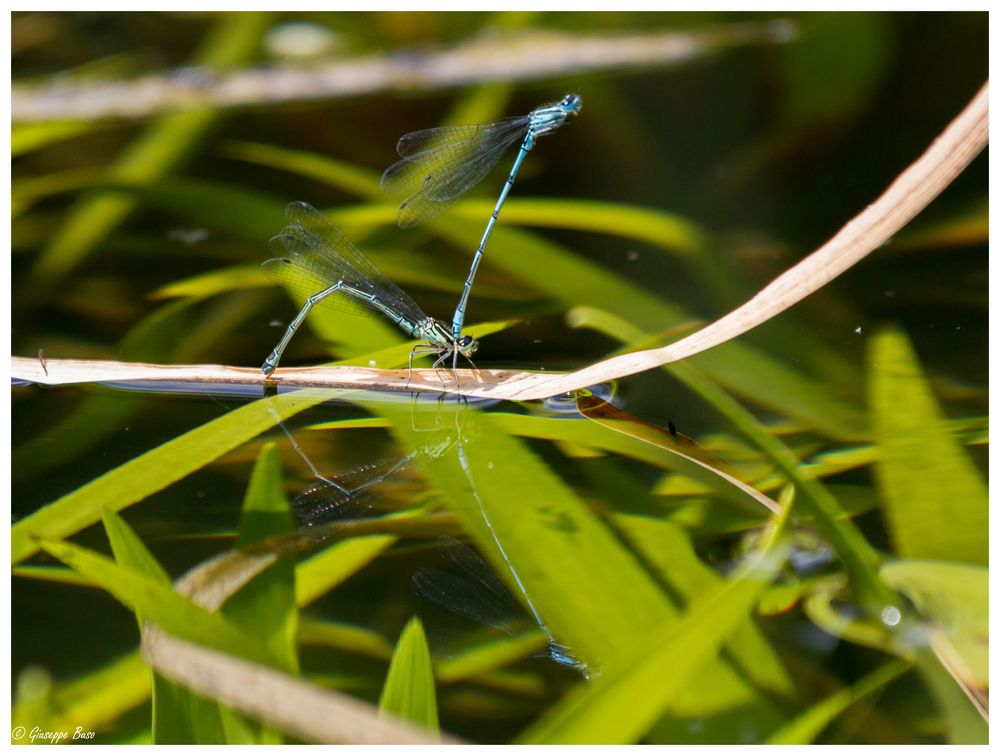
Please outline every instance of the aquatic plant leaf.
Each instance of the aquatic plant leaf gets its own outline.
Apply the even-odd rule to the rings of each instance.
[[[616,537],[524,443],[508,435],[490,416],[476,413],[470,408],[427,408],[428,418],[414,421],[409,412],[382,403],[371,410],[393,420],[393,432],[406,448],[416,448],[424,441],[411,423],[421,427],[435,420],[444,428],[458,422],[463,440],[445,454],[424,456],[419,463],[430,480],[441,492],[476,542],[477,549],[524,607],[529,600],[557,643],[564,645],[591,675],[602,674],[623,647],[629,647],[676,615],[669,600],[635,558]],[[733,669],[722,664],[711,685],[703,686],[697,696],[684,691],[678,705],[709,712],[750,705],[770,706]]]
[[[277,558],[273,563],[249,580],[222,605],[220,613],[269,650],[274,659],[274,667],[293,675],[298,673],[297,636],[298,614],[295,599],[295,566],[292,558]],[[260,450],[243,503],[235,548],[248,549],[270,537],[288,533],[296,525],[283,489],[279,455],[273,443],[267,443]],[[284,743],[280,732],[249,719],[233,709],[218,705],[217,713],[227,743]]]
[[[682,528],[672,522],[634,515],[620,514],[615,516],[615,522],[627,538],[657,571],[667,584],[687,602],[694,602],[700,596],[720,586],[724,581],[717,573],[699,559],[693,548],[689,534]],[[743,673],[758,687],[786,697],[794,693],[794,684],[782,661],[765,636],[749,617],[747,622],[735,629],[726,644],[727,651]]]
[[[956,684],[956,678],[931,648],[923,647],[916,650],[917,667],[924,684],[937,704],[947,735],[948,743],[954,745],[986,745],[989,741],[988,713],[982,706],[982,702],[974,701],[968,688]]]
[[[296,603],[295,564],[291,558],[281,558],[253,578],[223,605],[221,613],[255,637],[273,653],[278,668],[293,674],[299,672],[296,643],[298,616]],[[242,508],[236,548],[246,549],[270,537],[285,534],[295,529],[296,524],[283,490],[279,453],[272,442],[262,447],[252,473]]]
[[[300,563],[296,569],[296,601],[299,607],[308,605],[329,591],[375,559],[398,540],[398,536],[365,536],[334,544]]]
[[[510,224],[593,231],[644,242],[684,256],[699,252],[705,244],[704,232],[685,218],[656,209],[593,200],[516,198],[505,203],[503,212],[504,222]],[[346,162],[315,153],[292,150],[259,143],[236,142],[228,145],[226,151],[231,156],[317,180],[370,200],[383,198],[378,179],[373,173]],[[471,220],[488,217],[495,204],[495,199],[470,199],[458,204],[452,213]]]
[[[269,287],[273,286],[261,270],[259,265],[249,264],[222,267],[184,279],[177,280],[162,286],[149,295],[151,299],[165,299],[182,297],[203,299],[238,290]]]
[[[107,126],[101,122],[77,120],[68,120],[28,123],[13,123],[11,127],[11,158],[78,136]]]
[[[951,664],[963,684],[986,689],[989,684],[988,648],[989,644],[989,574],[987,566],[916,560],[902,560],[888,563],[881,568],[880,575],[887,584],[910,599],[921,614],[932,623],[932,633],[942,632],[959,658]],[[932,634],[931,646],[935,648],[935,640]]]
[[[134,612],[155,623],[172,635],[254,661],[273,665],[272,654],[255,639],[247,635],[226,618],[210,612],[192,603],[169,587],[133,569],[120,565],[93,551],[65,542],[49,540],[40,540],[41,547],[51,555],[83,574]]]
[[[127,524],[121,516],[111,510],[103,510],[102,519],[116,562],[166,586],[171,585],[170,577],[134,531]]]
[[[548,648],[548,640],[540,629],[534,628],[522,632],[485,641],[457,650],[446,658],[435,662],[435,676],[440,683],[452,683],[478,677],[500,669],[516,661],[544,651]]]
[[[206,179],[122,177],[105,172],[72,172],[23,181],[19,187],[18,201],[23,204],[58,194],[86,189],[98,190],[112,196],[108,198],[159,209],[189,223],[242,239],[263,243],[281,229],[285,222],[284,201],[263,191]]]
[[[259,264],[250,264],[219,268],[166,284],[150,294],[151,298],[191,297],[201,299],[239,290],[262,288],[272,288],[273,284],[262,271]],[[390,279],[404,285],[416,285],[427,289],[450,293],[460,288],[461,283],[456,277],[439,274],[424,265],[422,269],[411,255],[380,253],[376,250],[365,250],[379,259],[379,266]],[[513,296],[513,292],[507,288],[477,286],[477,293],[494,297]]]
[[[503,206],[503,220],[508,224],[595,232],[648,244],[700,265],[697,256],[704,254],[707,241],[706,232],[685,217],[656,208],[595,200],[552,198],[527,198],[520,197],[509,199]],[[489,215],[495,203],[484,200],[467,200],[451,212],[471,220]]]
[[[197,697],[154,672],[152,681],[153,739],[158,742],[165,737],[164,733],[171,733],[170,737],[178,737],[188,742],[223,742],[219,708],[213,703]],[[108,510],[103,510],[102,519],[117,563],[150,579],[172,592],[172,586],[169,577],[138,537],[119,515]],[[148,618],[136,607],[134,610],[141,634]]]
[[[401,635],[393,654],[388,673],[379,702],[380,712],[392,714],[417,723],[436,733],[439,729],[433,673],[429,648],[419,618],[414,617],[408,622]]]
[[[799,460],[785,444],[763,427],[757,419],[713,380],[710,374],[695,367],[692,361],[669,363],[662,367],[699,395],[719,412],[733,427],[761,450],[790,483],[795,485],[799,494],[800,508],[814,519],[819,529],[844,561],[863,602],[868,604],[877,612],[892,598],[876,573],[879,556],[852,522],[843,517],[844,510],[822,484],[802,474]],[[585,314],[590,323],[617,339],[640,342],[649,336],[623,319],[589,307]]]
[[[82,726],[84,730],[106,727],[128,712],[136,708],[149,699],[151,688],[151,672],[138,651],[132,651],[114,659],[92,671],[57,685],[53,693],[53,699],[66,724],[72,723],[71,731],[77,726]]]
[[[393,646],[380,634],[370,629],[335,621],[304,618],[299,621],[298,642],[304,645],[326,646],[364,655],[383,660],[389,660],[393,653]]]
[[[736,628],[748,620],[758,599],[783,563],[783,548],[774,553],[758,556],[729,579],[694,602],[680,619],[645,635],[643,639],[621,646],[618,660],[588,685],[577,688],[531,725],[517,738],[520,743],[545,744],[574,744],[633,743],[639,740],[660,715],[682,693],[688,679],[719,653],[720,647]]]
[[[104,508],[115,512],[135,503],[181,479],[273,426],[276,422],[275,411],[280,419],[285,419],[323,401],[329,401],[335,394],[329,393],[296,392],[292,394],[269,398],[241,407],[165,443],[112,470],[15,523],[11,535],[11,558],[14,565],[38,551],[37,538],[64,538],[96,522]]]
[[[93,582],[71,569],[61,565],[52,565],[22,564],[11,567],[12,576],[21,577],[49,582],[88,587],[95,587]]]
[[[665,616],[664,598],[633,557],[615,543],[613,536],[587,511],[560,479],[526,448],[496,427],[488,417],[467,412],[460,422],[476,425],[475,441],[467,445],[468,478],[456,453],[421,459],[420,464],[432,481],[441,489],[475,539],[478,549],[522,604],[517,586],[510,583],[509,567],[500,556],[484,517],[486,508],[498,538],[520,572],[532,576],[546,595],[531,595],[532,601],[544,603],[539,609],[558,639],[566,640],[587,663],[599,663],[625,637]],[[393,432],[406,447],[417,446],[425,440],[411,430],[410,413],[401,413],[386,405],[378,410],[394,421]],[[453,406],[432,413],[441,416],[441,424],[455,419]],[[570,585],[589,585],[588,597],[570,589]],[[577,639],[562,632],[574,626],[581,637]],[[483,500],[482,510],[470,488]]]
[[[904,557],[951,562],[988,563],[988,491],[975,466],[950,432],[907,337],[898,330],[886,330],[873,337],[870,347],[870,397],[880,458],[875,468],[886,523],[897,554]]]
[[[277,169],[325,183],[361,197],[377,199],[382,197],[378,175],[371,171],[348,162],[317,153],[252,142],[232,141],[225,144],[222,153],[229,157]]]
[[[766,740],[768,744],[785,744],[789,745],[814,743],[823,730],[848,708],[876,692],[912,668],[911,662],[903,660],[895,660],[883,665],[850,686],[842,688],[815,704],[786,723]]]
[[[951,214],[939,220],[927,220],[906,229],[893,239],[893,252],[921,251],[931,249],[978,245],[987,245],[989,238],[989,209],[987,196],[973,198],[965,207],[956,208]]]
[[[230,742],[223,723],[219,704],[204,697],[198,696],[180,685],[176,684],[159,674],[154,673],[152,697],[153,701],[152,742],[157,745],[222,745]]]

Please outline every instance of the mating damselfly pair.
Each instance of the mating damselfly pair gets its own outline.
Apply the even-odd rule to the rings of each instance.
[[[556,130],[581,109],[582,99],[572,93],[556,103],[543,105],[524,116],[508,118],[485,124],[442,127],[410,133],[398,140],[397,151],[402,159],[384,172],[381,187],[390,192],[408,195],[399,208],[397,223],[404,228],[428,221],[452,205],[485,177],[514,142],[522,143],[476,251],[450,327],[426,314],[413,299],[383,274],[354,244],[319,212],[304,202],[293,202],[285,209],[289,224],[269,244],[281,256],[264,262],[263,271],[305,303],[261,368],[266,377],[275,370],[288,343],[314,306],[324,305],[361,314],[380,313],[398,325],[408,335],[423,342],[410,351],[410,368],[415,354],[436,354],[435,368],[451,357],[453,371],[460,355],[471,362],[479,341],[462,333],[465,312],[475,275],[502,207],[524,159],[539,137]]]

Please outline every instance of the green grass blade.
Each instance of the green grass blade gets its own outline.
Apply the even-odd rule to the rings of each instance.
[[[734,630],[750,617],[757,601],[783,562],[778,554],[770,554],[743,569],[733,577],[695,602],[678,622],[651,632],[633,644],[622,644],[619,661],[590,684],[576,689],[518,737],[520,743],[558,744],[634,743],[638,741],[705,663],[717,655],[721,646]]]
[[[433,673],[430,653],[420,619],[415,617],[408,622],[401,635],[394,652],[379,703],[380,712],[394,715],[415,722],[434,732],[439,732],[437,708]]]
[[[224,618],[199,607],[155,579],[118,564],[95,552],[66,542],[42,540],[40,545],[51,555],[83,574],[138,615],[161,626],[166,632],[191,641],[257,662],[273,664],[273,657],[262,645]]]
[[[692,440],[670,429],[659,426],[629,414],[586,390],[580,390],[576,396],[578,409],[589,419],[616,432],[636,438],[665,452],[679,457],[687,463],[683,468],[683,473],[697,480],[707,483],[709,489],[717,492],[725,498],[739,492],[735,500],[753,512],[762,506],[776,513],[780,511],[777,503],[737,477],[725,461],[705,449]]]
[[[707,242],[705,232],[686,218],[654,208],[595,200],[543,198],[513,198],[503,205],[503,219],[506,224],[565,229],[605,234],[651,245],[693,262],[704,252]],[[467,219],[488,217],[496,201],[482,200],[469,200],[456,207],[455,212]]]
[[[283,420],[336,395],[329,392],[322,394],[298,392],[258,401],[232,411],[221,417],[171,440],[110,471],[19,521],[12,527],[11,544],[11,558],[14,565],[38,551],[37,538],[55,539],[67,537],[97,521],[103,508],[118,511],[151,495],[201,468],[274,425],[275,413]]]
[[[846,709],[887,685],[913,667],[910,662],[902,660],[894,660],[880,667],[851,686],[841,689],[808,709],[783,726],[768,739],[767,744],[778,745],[810,744]]]
[[[510,199],[504,206],[503,217],[505,224],[537,226],[597,232],[647,243],[688,257],[702,250],[706,243],[704,233],[692,223],[681,217],[655,209],[608,202],[546,198],[542,199]],[[371,201],[383,200],[392,205],[399,204],[381,192],[379,180],[373,172],[324,155],[255,143],[230,143],[225,151],[229,156],[317,180]],[[471,220],[488,217],[494,208],[495,200],[465,200],[452,211],[459,216]]]
[[[105,510],[102,514],[102,519],[116,562],[166,586],[171,584],[170,577],[134,531],[130,528],[122,517],[113,511]]]
[[[11,572],[12,576],[25,578],[74,586],[91,587],[96,587],[93,582],[71,569],[60,565],[22,565],[12,567]]]
[[[687,532],[675,523],[632,515],[619,515],[614,519],[628,539],[650,564],[654,566],[665,583],[688,603],[696,601],[698,597],[718,588],[725,581],[698,558]],[[746,623],[736,628],[725,645],[728,653],[746,676],[757,687],[787,697],[794,693],[794,684],[777,653],[751,618]]]
[[[372,171],[341,160],[311,152],[289,149],[261,143],[243,142],[230,142],[223,146],[223,154],[229,157],[287,172],[334,186],[357,196],[376,200],[383,197],[378,176]]]
[[[220,745],[230,742],[224,728],[217,703],[197,695],[157,674],[154,678],[152,695],[153,703],[152,740],[155,745]]]
[[[971,702],[966,692],[956,684],[955,680],[929,648],[924,647],[917,650],[917,668],[927,688],[937,703],[947,731],[948,743],[955,745],[986,745],[989,741],[988,719]]]
[[[298,606],[307,606],[374,560],[398,540],[396,536],[365,536],[334,544],[299,564],[296,571],[296,602]]]
[[[138,203],[165,211],[190,223],[201,224],[236,237],[263,243],[284,225],[284,200],[262,191],[211,180],[174,177],[121,176],[107,171],[74,172],[43,176],[37,179],[23,179],[14,186],[14,199],[19,208],[59,194],[89,189],[106,194],[108,199],[133,206]]]
[[[471,647],[457,651],[436,663],[436,678],[443,683],[452,683],[492,672],[533,654],[544,651],[547,647],[547,638],[538,628],[527,632],[479,643]]]
[[[900,331],[889,330],[877,335],[872,339],[869,363],[871,367],[870,391],[877,441],[882,453],[875,469],[887,524],[897,554],[910,558],[988,564],[988,497],[986,487],[974,465],[951,434],[908,340]]]
[[[650,632],[677,616],[672,604],[631,552],[624,548],[618,539],[524,443],[506,434],[491,416],[460,410],[457,419],[452,408],[434,409],[431,417],[421,420],[388,405],[372,410],[394,420],[394,433],[407,449],[420,449],[428,442],[412,426],[425,427],[436,420],[443,429],[458,421],[465,442],[444,454],[425,454],[418,460],[431,482],[440,490],[497,573],[522,603],[526,594],[558,642],[564,643],[573,655],[594,671],[606,672],[622,648],[641,642]],[[749,684],[728,665],[712,667],[713,677],[703,687],[682,693],[682,709],[705,715],[739,706],[763,705]],[[498,550],[499,541],[510,563]]]
[[[33,726],[42,726],[51,731],[73,733],[78,726],[85,732],[112,728],[119,719],[136,709],[149,699],[151,687],[151,672],[137,650],[107,662],[97,669],[53,685],[47,702],[52,707],[47,713],[50,717],[39,711],[38,701],[23,701],[19,684],[11,714],[12,723],[24,725],[28,729]]]
[[[383,636],[369,629],[332,621],[324,621],[302,618],[299,624],[298,640],[300,644],[330,647],[387,661],[391,659],[393,652],[393,647]]]
[[[296,675],[299,669],[296,643],[298,618],[295,581],[295,564],[292,558],[284,556],[252,579],[223,604],[222,613],[268,648],[277,662],[277,668]],[[279,453],[273,443],[263,445],[254,467],[242,509],[238,535],[235,545],[237,549],[245,548],[273,536],[285,534],[295,529],[296,524],[283,490]]]
[[[52,121],[46,122],[11,124],[11,157],[17,157],[38,149],[102,128],[102,123],[89,121]]]

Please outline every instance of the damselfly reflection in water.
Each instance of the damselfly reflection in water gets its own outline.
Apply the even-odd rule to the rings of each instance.
[[[314,482],[293,500],[293,510],[300,524],[300,538],[314,543],[343,534],[342,525],[350,524],[351,533],[357,529],[359,520],[365,519],[394,481],[404,478],[411,463],[418,458],[440,458],[454,453],[469,483],[469,492],[474,498],[492,539],[492,546],[502,559],[505,567],[504,572],[518,589],[519,598],[547,639],[549,656],[559,663],[587,675],[587,667],[573,656],[565,646],[557,642],[530,597],[511,560],[497,536],[492,523],[480,498],[463,448],[466,442],[459,420],[468,409],[462,408],[454,414],[455,426],[435,429],[429,440],[417,449],[399,458],[382,460],[357,466],[331,475],[321,472],[282,423],[277,422],[287,436],[293,448],[313,474]],[[502,627],[502,617],[512,618],[524,614],[517,602],[485,563],[465,547],[461,547],[467,555],[452,563],[460,568],[467,567],[476,590],[450,590],[451,597],[468,606],[465,616],[480,618],[487,624]],[[487,597],[507,596],[506,606],[502,612],[485,612],[477,608],[477,594]],[[445,605],[449,592],[443,586],[446,576],[436,584],[443,587],[435,592],[429,582],[425,595]],[[435,534],[440,534],[442,525],[456,525],[454,519],[433,523],[425,516],[429,509],[421,516],[424,525],[438,528]],[[424,538],[431,533],[411,528],[407,535]],[[378,518],[380,523],[390,524],[390,518]],[[407,503],[412,508],[415,499],[409,495]]]
[[[493,546],[504,563],[505,571],[517,587],[519,594],[535,621],[548,639],[550,653],[555,661],[573,667],[582,673],[585,677],[589,677],[590,673],[587,666],[573,657],[562,644],[558,643],[533,602],[524,584],[498,535],[480,494],[465,452],[465,448],[460,438],[455,448],[455,452],[469,485],[469,492],[475,500],[481,517],[488,531]]]
[[[425,456],[440,456],[450,451],[456,443],[452,429],[440,430],[418,448],[402,456],[381,458],[329,474],[322,472],[300,445],[284,423],[276,417],[276,424],[285,434],[291,446],[312,474],[314,481],[292,500],[292,508],[303,532],[321,540],[325,532],[335,532],[337,523],[367,517],[380,498],[387,499],[387,489],[394,484],[401,484],[411,476],[411,464],[415,459]]]
[[[289,225],[269,241],[269,247],[282,256],[263,262],[262,269],[267,275],[304,301],[303,306],[262,366],[262,371],[267,377],[277,368],[284,350],[313,307],[325,306],[356,314],[371,315],[377,312],[392,321],[407,335],[425,342],[414,347],[410,355],[409,366],[412,371],[413,355],[430,353],[438,356],[435,368],[453,354],[455,366],[459,355],[470,361],[479,344],[472,336],[454,337],[445,325],[425,313],[410,296],[389,279],[334,226],[317,210],[304,202],[292,202],[285,208]]]
[[[417,594],[454,613],[478,623],[496,628],[511,636],[523,628],[526,617],[524,609],[511,592],[504,586],[495,572],[477,553],[454,538],[441,535],[438,539],[441,555],[454,572],[435,568],[422,568],[413,575],[412,581]],[[557,663],[572,668],[589,678],[588,667],[573,656],[569,649],[554,638],[530,601],[524,593],[525,602],[532,619],[546,637],[547,649],[545,655]]]

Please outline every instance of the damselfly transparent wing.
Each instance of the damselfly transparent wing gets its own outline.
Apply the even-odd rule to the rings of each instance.
[[[407,196],[400,206],[397,223],[404,228],[428,221],[448,208],[482,180],[497,163],[511,144],[523,139],[531,122],[528,116],[503,119],[489,124],[433,128],[411,133],[402,137],[397,144],[397,151],[403,159],[386,170],[382,177],[382,189],[392,194]]]
[[[298,495],[292,502],[292,509],[301,527],[315,527],[340,520],[357,519],[364,517],[374,504],[374,498],[366,490],[356,491],[344,487],[336,480],[321,479],[316,481]]]
[[[413,576],[412,580],[416,593],[444,608],[478,623],[498,628],[507,633],[512,633],[525,626],[523,609],[484,560],[469,548],[452,538],[443,536],[438,538],[442,556],[452,565],[456,573],[434,568],[419,569]]]
[[[336,266],[328,265],[321,259],[314,259],[312,250],[300,237],[290,234],[282,234],[271,239],[268,245],[272,252],[282,256],[265,261],[261,267],[265,274],[292,294],[300,304],[306,299],[327,289],[339,280]],[[375,311],[343,293],[338,292],[321,300],[316,306],[363,316],[375,316]]]
[[[291,223],[269,242],[269,248],[280,257],[263,262],[262,270],[273,280],[285,287],[302,300],[321,292],[341,281],[366,295],[374,295],[383,304],[414,324],[427,317],[423,310],[401,289],[389,279],[341,232],[312,207],[304,203],[296,202],[287,206],[286,215]],[[371,304],[344,292],[338,292],[321,300],[317,305],[360,315],[373,315]]]
[[[292,509],[302,527],[318,527],[341,520],[351,520],[364,518],[374,506],[378,498],[377,494],[410,463],[416,453],[412,453],[401,458],[390,458],[367,463],[339,472],[330,477],[321,476],[293,500]]]
[[[493,626],[511,635],[525,628],[527,619],[525,610],[492,569],[476,552],[449,536],[439,536],[437,540],[441,547],[441,555],[462,575],[431,568],[417,570],[412,579],[416,592],[444,608],[478,623]],[[535,621],[548,638],[548,656],[557,663],[574,668],[588,676],[587,666],[575,658],[568,648],[556,641],[532,607]]]

